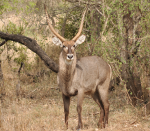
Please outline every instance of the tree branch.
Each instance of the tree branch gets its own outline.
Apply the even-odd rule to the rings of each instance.
[[[90,6],[94,5],[98,6],[101,5],[102,2],[100,1],[98,1],[95,3],[91,1],[77,0],[64,0],[71,3],[79,3],[80,6],[80,2],[82,4],[90,5]]]
[[[56,73],[58,73],[58,66],[54,61],[49,58],[49,57],[42,49],[37,43],[36,40],[30,38],[22,35],[10,34],[4,33],[0,31],[0,37],[1,39],[10,40],[15,42],[19,42],[20,44],[24,45],[39,56],[45,63],[46,66],[50,69]]]
[[[20,77],[20,72],[22,68],[24,65],[24,63],[22,61],[20,67],[18,71],[19,79]]]
[[[9,40],[4,40],[0,45],[1,46],[2,46]]]

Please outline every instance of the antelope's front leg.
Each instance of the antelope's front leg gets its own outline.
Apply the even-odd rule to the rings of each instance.
[[[69,111],[70,101],[70,97],[66,96],[63,94],[62,94],[64,106],[65,120],[66,127],[68,130],[68,121]]]
[[[82,111],[82,104],[84,96],[84,92],[82,91],[78,91],[78,100],[77,105],[78,119],[78,127],[77,128],[78,130],[83,128],[82,121],[81,113]]]

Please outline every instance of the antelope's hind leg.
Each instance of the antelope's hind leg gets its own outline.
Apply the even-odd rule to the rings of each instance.
[[[104,107],[102,102],[100,98],[98,90],[96,90],[96,91],[92,96],[92,97],[96,103],[97,103],[100,108],[100,118],[98,123],[98,127],[103,128],[105,128],[104,121],[105,112],[104,111]]]
[[[99,95],[101,102],[102,107],[104,111],[104,127],[108,125],[108,122],[109,108],[108,93],[109,85],[105,86],[107,85],[100,86],[102,85],[98,85],[98,89]]]
[[[64,106],[65,120],[66,127],[68,130],[68,121],[69,111],[70,101],[70,97],[66,96],[63,94],[62,94]]]

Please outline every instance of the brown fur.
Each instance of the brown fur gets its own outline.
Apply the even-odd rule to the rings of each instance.
[[[48,14],[46,10],[46,6],[45,5],[45,10],[48,24],[51,30],[57,37],[53,37],[53,43],[62,47],[62,51],[59,58],[59,71],[57,79],[59,88],[62,92],[63,101],[64,103],[65,123],[67,128],[68,128],[68,120],[70,101],[70,97],[78,94],[77,110],[78,114],[78,125],[77,129],[83,128],[82,127],[82,120],[81,116],[82,108],[82,104],[84,97],[85,94],[91,95],[92,97],[99,106],[100,108],[100,113],[99,126],[104,127],[105,127],[105,124],[108,124],[108,118],[109,108],[108,95],[109,85],[111,77],[111,67],[104,61],[99,57],[97,56],[92,56],[84,57],[77,61],[75,49],[75,46],[84,42],[85,38],[85,36],[84,35],[80,36],[83,28],[84,19],[86,11],[86,9],[83,13],[83,14],[79,30],[75,37],[70,41],[66,41],[66,39],[59,35],[54,29],[50,23],[48,18]]]
[[[92,56],[84,57],[77,61],[76,55],[75,48],[69,44],[64,46],[67,46],[67,50],[63,48],[59,58],[59,67],[58,80],[58,84],[62,92],[64,104],[65,120],[65,122],[68,129],[68,117],[69,113],[70,97],[78,94],[77,113],[78,111],[78,129],[82,128],[82,120],[81,116],[82,106],[83,99],[85,94],[91,95],[92,97],[99,106],[100,108],[100,116],[99,123],[98,123],[101,128],[105,127],[105,124],[108,124],[108,118],[109,108],[108,95],[109,85],[111,77],[111,69],[108,64],[99,57],[97,56]],[[67,54],[72,52],[74,59],[70,61],[67,64]],[[71,50],[71,52],[68,51]]]

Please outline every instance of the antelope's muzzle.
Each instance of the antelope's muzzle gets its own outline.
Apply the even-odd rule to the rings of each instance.
[[[67,60],[73,60],[73,54],[67,54]]]

